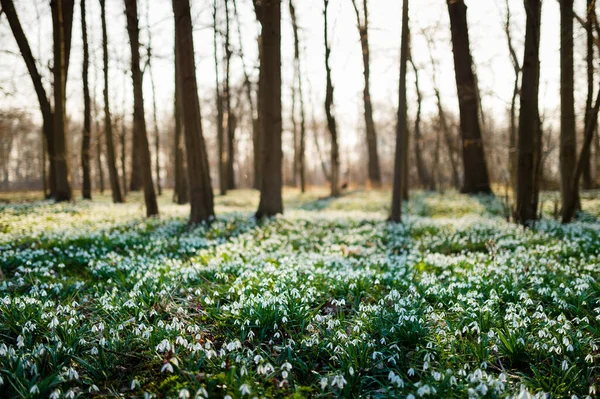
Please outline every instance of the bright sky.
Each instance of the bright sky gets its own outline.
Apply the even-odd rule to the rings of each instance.
[[[514,77],[503,29],[505,10],[504,0],[467,0],[471,45],[482,93],[484,109],[500,121],[506,118]],[[351,0],[330,0],[332,50],[332,67],[337,115],[343,146],[353,147],[361,144],[363,119],[362,112],[363,67],[355,16]],[[401,0],[369,0],[372,79],[372,96],[375,107],[375,119],[390,129],[394,129],[394,118],[397,101],[401,14]],[[446,1],[442,0],[411,0],[412,54],[417,65],[422,71],[420,76],[425,113],[435,112],[429,55],[422,32],[426,31],[435,41],[435,59],[439,62],[438,77],[446,108],[457,111],[457,104]],[[163,122],[171,118],[173,99],[173,20],[170,0],[139,0],[143,44],[147,41],[146,24],[150,26],[153,42],[154,68],[160,117]],[[312,99],[318,118],[322,118],[324,93],[323,0],[295,0],[301,37],[303,69],[311,83]],[[15,106],[28,109],[36,116],[38,109],[30,80],[4,17],[0,18],[0,108]],[[555,110],[559,103],[559,9],[557,0],[545,0],[543,7],[541,53],[541,99],[550,123],[558,121]],[[120,112],[123,102],[130,104],[132,91],[129,77],[123,74],[129,59],[123,0],[107,0],[111,67],[111,91],[113,112]],[[205,117],[212,114],[214,91],[214,75],[212,29],[212,0],[192,0],[199,90]],[[41,0],[17,0],[17,8],[32,48],[46,77],[51,59],[51,30],[48,2]],[[73,119],[80,119],[82,105],[81,74],[81,38],[79,8],[77,3],[74,23],[72,55],[68,87],[68,112]],[[258,30],[250,0],[237,0],[242,22],[242,39],[247,65],[257,67],[256,35]],[[284,98],[288,114],[291,95],[293,44],[291,25],[286,0],[282,5]],[[88,20],[93,61],[98,71],[90,76],[92,85],[96,75],[101,79],[101,55],[99,5],[97,1],[88,0]],[[513,16],[513,36],[518,55],[522,58],[525,20],[522,0],[509,0]],[[582,90],[576,96],[581,105],[585,100],[584,47],[585,36],[583,30],[576,21],[576,66]],[[409,68],[409,102],[411,115],[414,110],[414,76]],[[151,93],[150,80],[146,78],[144,88],[148,113],[151,109]],[[585,0],[576,0],[576,13],[585,15]],[[209,137],[214,134],[209,118],[205,118],[205,134]],[[234,76],[241,77],[241,64],[237,59],[234,64]],[[232,30],[232,44],[238,48],[238,37],[234,24]],[[96,98],[101,101],[101,81],[97,80]],[[251,72],[256,79],[257,70]]]

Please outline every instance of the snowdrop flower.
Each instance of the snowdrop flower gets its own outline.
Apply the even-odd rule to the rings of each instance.
[[[239,390],[242,396],[249,395],[251,392],[250,387],[247,385],[249,384],[244,384],[240,386]]]
[[[566,359],[564,360],[563,361],[561,367],[562,370],[564,371],[568,370],[569,367],[568,362]]]
[[[165,372],[173,373],[174,370],[173,367],[170,362],[166,362],[163,366],[162,365],[161,372]]]
[[[333,377],[332,381],[331,386],[334,387],[337,385],[340,389],[343,389],[347,382],[344,378],[343,375],[337,375]]]
[[[78,372],[74,369],[73,368],[69,368],[68,372],[68,376],[69,380],[78,380],[79,378]]]
[[[135,390],[136,388],[140,386],[140,384],[138,380],[137,379],[133,379],[135,380],[132,380],[130,387],[131,390]]]
[[[415,372],[414,368],[410,368],[407,373],[408,376],[410,377],[414,376]]]
[[[56,389],[49,395],[49,399],[59,399],[61,394],[61,393],[60,389]]]
[[[320,381],[320,385],[322,390],[326,390],[325,389],[328,385],[328,379],[326,378],[321,378]]]
[[[33,385],[30,389],[29,392],[34,395],[37,394],[39,394],[39,389],[37,385]]]
[[[188,389],[183,388],[183,389],[180,390],[178,396],[179,399],[186,399],[190,398],[190,393]]]

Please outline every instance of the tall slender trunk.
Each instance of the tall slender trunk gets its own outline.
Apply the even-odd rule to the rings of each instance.
[[[511,29],[512,25],[511,20],[511,12],[509,4],[509,0],[505,0],[506,10],[506,17],[504,27],[505,34],[507,39],[509,53],[515,75],[510,109],[509,146],[508,162],[509,182],[512,189],[516,192],[517,186],[517,167],[518,163],[517,148],[517,139],[516,106],[519,93],[519,80],[521,73],[521,67],[513,43]]]
[[[296,13],[293,0],[289,0],[289,5],[290,13],[294,37],[294,58],[297,83],[298,94],[300,105],[300,132],[298,153],[295,158],[298,165],[298,174],[300,182],[300,189],[303,194],[306,190],[305,161],[306,133],[306,123],[305,106],[303,92],[303,83],[301,71],[300,52],[300,44],[298,24]]]
[[[109,99],[108,68],[108,45],[106,19],[105,4],[105,0],[99,0],[101,9],[102,38],[103,56],[103,61],[104,83],[103,89],[105,122],[104,126],[106,143],[106,149],[109,177],[111,187],[113,203],[123,203],[124,199],[120,187],[118,172],[116,164],[116,156],[114,147],[112,127]]]
[[[365,83],[363,92],[364,110],[367,149],[368,155],[368,176],[370,184],[375,187],[381,186],[381,176],[378,152],[377,135],[375,125],[373,118],[373,110],[370,91],[370,60],[369,37],[368,31],[369,25],[368,0],[363,0],[363,15],[362,19],[360,13],[356,0],[352,0],[353,6],[355,10],[362,52],[364,79]]]
[[[185,128],[186,151],[188,163],[188,181],[190,189],[191,212],[189,223],[195,224],[211,220],[214,216],[214,206],[208,159],[202,128],[202,123],[198,93],[194,52],[193,34],[190,10],[189,0],[173,0],[173,7],[175,22],[176,56],[180,79],[180,86]]]
[[[422,95],[419,82],[419,72],[411,56],[409,54],[409,61],[415,73],[415,89],[417,96],[417,111],[414,128],[414,151],[417,170],[420,182],[423,187],[426,188],[430,187],[431,183],[429,174],[423,160],[423,146],[421,132]]]
[[[578,187],[582,175],[585,167],[585,162],[589,159],[595,130],[597,125],[599,110],[600,112],[600,89],[599,89],[595,105],[591,111],[590,118],[590,122],[586,128],[584,135],[584,141],[578,161],[572,179],[572,187]],[[578,191],[572,191],[566,203],[563,203],[563,211],[562,222],[567,223],[572,220],[577,210],[578,204]]]
[[[539,46],[540,38],[541,8],[541,0],[526,0],[525,9],[527,15],[525,45],[522,70],[522,83],[520,101],[520,110],[518,134],[518,162],[516,195],[517,201],[515,212],[515,222],[526,224],[537,219],[537,192],[539,188],[538,180],[539,178],[538,167],[541,156],[538,143],[541,139],[541,133],[539,121],[539,110],[538,103],[540,68]]]
[[[231,104],[231,89],[230,84],[231,76],[231,59],[233,54],[230,42],[230,23],[229,0],[225,0],[225,19],[226,23],[225,38],[225,74],[224,91],[225,113],[227,116],[227,140],[226,185],[227,189],[235,189],[235,183],[234,164],[235,162],[235,141],[236,117]]]
[[[452,134],[446,115],[446,113],[442,102],[441,95],[437,78],[437,63],[433,56],[435,50],[433,49],[434,43],[429,37],[427,43],[430,62],[433,68],[432,75],[432,80],[436,101],[439,122],[448,153],[451,169],[451,181],[453,187],[458,188],[460,184],[459,171],[455,155],[456,151]]]
[[[408,154],[407,101],[407,86],[406,82],[408,55],[409,55],[409,5],[408,0],[403,0],[402,13],[401,47],[400,62],[399,97],[399,103],[397,115],[396,142],[396,147],[394,165],[394,174],[391,211],[390,221],[396,223],[402,223],[402,204],[404,188],[407,183],[404,171]]]
[[[591,115],[593,106],[594,88],[594,38],[593,31],[596,24],[596,11],[595,13],[596,0],[586,0],[587,10],[586,47],[587,86],[586,110],[584,127],[584,131],[587,131],[590,123],[594,123],[591,119]],[[594,188],[594,183],[592,179],[591,166],[591,156],[589,156],[583,160],[582,188],[588,190]]]
[[[227,191],[227,157],[225,135],[224,95],[221,91],[221,82],[219,72],[220,67],[218,53],[218,43],[217,39],[218,33],[218,21],[217,17],[218,13],[218,9],[217,0],[213,0],[213,36],[214,54],[215,76],[216,98],[217,120],[216,122],[217,126],[218,158],[219,186],[221,195],[225,195]]]
[[[331,50],[328,35],[328,10],[329,0],[324,0],[324,31],[325,53],[326,83],[326,91],[325,108],[327,119],[327,124],[331,137],[331,173],[330,177],[331,193],[332,198],[340,195],[340,181],[339,183],[340,173],[339,146],[338,141],[337,123],[333,112],[334,100],[334,91],[332,81],[330,63],[330,58]]]
[[[54,164],[55,162],[55,186],[56,190],[55,197],[56,201],[70,201],[72,198],[72,194],[68,152],[68,142],[66,138],[66,114],[65,105],[66,99],[65,95],[66,87],[66,64],[65,25],[63,15],[63,0],[52,0],[50,4],[52,12],[54,45],[54,63],[53,67],[54,83],[54,130],[53,139],[55,147]]]
[[[0,4],[7,19],[14,37],[25,63],[33,84],[40,108],[43,122],[43,126],[42,130],[48,155],[50,167],[49,170],[49,196],[54,198],[56,194],[55,173],[55,149],[53,137],[54,122],[53,121],[53,115],[49,99],[47,95],[30,46],[19,19],[12,0],[0,0]]]
[[[124,196],[128,195],[127,194],[127,187],[126,154],[127,128],[126,124],[127,120],[126,115],[127,115],[126,106],[126,98],[124,94],[122,98],[122,102],[121,111],[122,111],[121,126],[120,142],[121,152],[120,156],[121,158],[121,175],[122,187]],[[126,87],[126,82],[127,74],[123,73],[122,87]]]
[[[89,54],[87,34],[86,15],[86,0],[81,0],[80,5],[83,48],[83,59],[82,76],[83,88],[84,110],[84,119],[82,139],[81,166],[82,164],[82,197],[85,199],[91,199],[90,156],[91,130],[91,117],[90,94],[88,81],[89,69]]]
[[[473,64],[470,49],[467,19],[467,8],[463,0],[447,0],[450,19],[453,50],[456,81],[460,112],[460,122],[463,151],[464,182],[461,191],[465,193],[491,193],[481,131],[477,87],[475,76],[473,72]]]
[[[237,31],[239,43],[238,44],[240,51],[240,59],[242,63],[244,78],[244,84],[246,91],[246,97],[249,105],[252,124],[252,139],[254,150],[254,154],[260,153],[257,145],[259,138],[259,128],[258,117],[255,109],[257,108],[253,99],[253,85],[250,79],[244,57],[242,36],[236,0],[233,0],[234,14],[236,21]],[[253,186],[256,190],[260,188],[259,180],[260,172],[260,161],[259,157],[255,156],[253,162],[254,175]]]
[[[154,161],[156,186],[158,196],[162,196],[162,189],[160,173],[160,131],[158,123],[156,96],[156,89],[152,63],[153,60],[152,31],[148,20],[147,22],[146,30],[148,35],[147,56],[147,65],[151,83],[152,95],[152,102],[154,133],[154,143],[155,157]],[[150,2],[146,3],[148,9],[150,6]],[[146,10],[149,16],[149,9]]]
[[[257,18],[261,25],[261,31],[262,47],[260,65],[259,102],[261,144],[261,191],[259,207],[256,213],[256,218],[269,217],[283,212],[282,189],[282,111],[281,88],[281,0],[253,0]]]
[[[187,179],[187,173],[184,162],[184,152],[182,132],[184,128],[183,123],[181,92],[181,85],[177,53],[177,40],[174,44],[175,73],[174,80],[175,85],[174,104],[175,130],[174,156],[175,162],[175,176],[174,199],[176,203],[181,205],[189,202],[189,197]]]
[[[578,187],[572,186],[574,173],[576,164],[576,154],[577,148],[574,100],[574,92],[573,23],[574,16],[573,9],[573,0],[560,0],[561,32],[560,62],[561,68],[561,87],[560,91],[561,103],[561,122],[560,145],[560,154],[561,196],[563,205],[568,202],[572,191],[578,190]],[[563,218],[565,217],[566,206],[563,206]]]
[[[127,24],[127,28],[130,41],[131,57],[131,63],[133,86],[134,110],[134,137],[137,137],[137,141],[140,146],[138,149],[140,158],[139,162],[144,192],[144,197],[146,208],[146,213],[148,217],[157,216],[159,212],[156,196],[152,179],[152,166],[146,127],[144,110],[143,83],[143,76],[140,69],[139,44],[139,25],[137,7],[137,0],[125,0],[125,4]]]

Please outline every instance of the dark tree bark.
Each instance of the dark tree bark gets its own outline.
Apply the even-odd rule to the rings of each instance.
[[[408,57],[409,53],[409,5],[408,0],[403,0],[402,15],[401,49],[400,62],[399,97],[399,104],[397,116],[396,141],[396,145],[394,165],[394,175],[391,212],[390,221],[396,223],[402,223],[402,207],[404,187],[407,183],[404,169],[406,164],[405,160],[408,155],[407,100],[407,86],[406,81]]]
[[[41,111],[43,123],[43,132],[46,143],[50,167],[49,172],[49,179],[50,197],[55,197],[56,193],[55,164],[55,147],[53,137],[53,132],[54,126],[52,109],[47,95],[30,46],[17,14],[12,0],[0,0],[0,4],[8,20],[13,35],[18,46],[27,68],[33,84]]]
[[[479,110],[476,80],[473,72],[467,21],[467,8],[463,0],[447,0],[450,19],[455,71],[460,112],[462,145],[463,149],[464,182],[461,191],[465,193],[491,193],[479,118]]]
[[[110,111],[108,73],[108,45],[106,19],[105,4],[105,0],[99,0],[100,4],[101,12],[102,38],[103,58],[103,62],[104,84],[103,88],[104,106],[104,126],[106,145],[106,149],[109,177],[113,201],[115,203],[123,203],[124,199],[120,187],[119,177],[116,162],[116,155],[114,146],[112,126],[112,120]]]
[[[294,59],[297,82],[297,87],[300,106],[300,132],[298,153],[296,159],[298,166],[298,174],[300,182],[300,189],[303,194],[306,190],[305,161],[306,129],[306,123],[305,106],[303,92],[303,83],[301,70],[300,53],[300,45],[298,23],[295,8],[292,0],[290,0],[289,3],[290,14],[291,18],[294,37]],[[295,113],[295,106],[293,109],[293,113]]]
[[[427,189],[431,186],[431,179],[423,160],[423,149],[421,131],[422,96],[419,81],[419,73],[418,69],[413,61],[411,56],[409,54],[409,61],[415,73],[415,89],[417,96],[417,111],[414,128],[414,152],[419,180],[422,186]]]
[[[190,191],[191,212],[189,223],[195,224],[211,220],[214,216],[214,201],[211,183],[208,158],[203,134],[195,66],[193,35],[189,0],[173,0],[173,9],[175,21],[176,43],[176,56],[180,79],[179,82],[184,120],[186,149],[188,165],[188,180]]]
[[[509,180],[511,188],[516,192],[517,186],[517,167],[518,163],[517,148],[517,140],[516,105],[519,92],[519,80],[521,73],[521,67],[513,43],[511,31],[511,13],[508,0],[506,0],[506,18],[504,26],[510,57],[515,75],[513,90],[511,101],[510,112],[509,143],[509,155],[508,159],[509,163]]]
[[[256,218],[270,217],[283,212],[282,189],[282,112],[281,89],[281,0],[253,0],[255,10],[257,18],[261,25],[261,37],[259,99],[260,126],[261,170],[261,191],[259,207],[256,213]]]
[[[181,92],[181,86],[177,52],[177,39],[174,44],[175,74],[174,80],[175,84],[174,106],[175,128],[175,144],[174,149],[175,173],[174,202],[181,205],[185,204],[189,202],[189,197],[187,179],[187,171],[184,162],[184,152],[182,132],[184,128],[183,123]]]
[[[129,191],[136,192],[142,190],[142,182],[140,158],[140,143],[135,131],[132,139],[131,154],[130,158],[131,162],[131,173],[129,185]]]
[[[233,54],[230,41],[230,25],[229,0],[225,0],[225,19],[226,23],[225,36],[225,71],[224,94],[224,101],[227,126],[227,148],[226,179],[227,189],[235,189],[235,176],[234,172],[235,154],[235,143],[236,117],[231,104],[231,97],[232,97],[230,84],[231,76],[231,59]]]
[[[151,84],[152,94],[152,102],[154,133],[154,143],[155,157],[154,162],[156,183],[157,195],[162,196],[162,187],[160,173],[160,131],[158,123],[156,96],[156,88],[152,65],[153,58],[152,35],[151,27],[148,20],[147,22],[146,30],[148,35],[147,56],[147,66]],[[149,8],[150,4],[148,1],[147,5]]]
[[[233,0],[234,14],[236,21],[238,38],[239,42],[238,44],[240,51],[240,59],[242,63],[244,78],[244,83],[247,101],[250,109],[250,113],[252,121],[252,138],[255,155],[260,153],[259,148],[257,144],[259,139],[259,129],[258,116],[256,116],[256,106],[253,97],[253,93],[254,89],[248,73],[244,57],[242,36],[236,0]],[[258,179],[260,172],[260,160],[258,156],[254,156],[253,164],[254,170],[254,175],[253,184],[254,188],[259,189],[260,187]]]
[[[213,21],[214,25],[213,30],[214,60],[215,67],[216,89],[217,129],[218,157],[219,186],[221,195],[226,195],[228,183],[227,182],[227,157],[225,137],[225,133],[224,96],[221,91],[221,82],[219,74],[220,65],[219,64],[217,34],[218,36],[218,22],[217,15],[218,9],[217,0],[213,0]]]
[[[444,141],[447,149],[451,168],[451,177],[452,185],[455,189],[460,187],[459,169],[455,154],[458,152],[455,147],[454,143],[454,139],[447,119],[446,114],[441,98],[441,94],[437,78],[437,63],[433,56],[434,50],[433,48],[434,44],[432,39],[428,37],[427,42],[430,61],[433,69],[432,74],[432,80],[438,112],[439,127],[443,134]],[[434,171],[438,169],[435,167]]]
[[[54,161],[55,167],[55,200],[59,202],[64,201],[71,201],[72,195],[68,150],[68,142],[66,136],[66,112],[65,108],[66,98],[65,94],[66,90],[67,47],[65,41],[65,24],[63,4],[63,0],[52,0],[50,4],[51,6],[53,24],[54,54],[54,63],[53,67],[54,83],[54,125],[53,138],[55,149]]]
[[[373,111],[370,90],[370,56],[368,28],[369,30],[368,0],[363,0],[363,14],[362,19],[356,0],[352,0],[353,6],[355,10],[362,52],[363,65],[365,85],[363,90],[364,112],[366,132],[366,138],[368,154],[368,175],[370,184],[378,188],[381,184],[381,176],[378,152],[377,135],[373,117]]]
[[[131,57],[131,63],[133,86],[134,110],[133,116],[134,124],[134,137],[137,137],[140,171],[144,193],[144,197],[146,208],[146,213],[148,217],[155,216],[159,213],[156,196],[152,179],[152,166],[146,127],[144,110],[143,83],[143,76],[140,68],[139,43],[139,26],[137,6],[137,0],[125,0],[125,8],[127,23],[127,29],[130,41]]]
[[[84,109],[84,122],[82,136],[82,150],[81,154],[82,176],[82,197],[85,199],[92,199],[91,190],[90,162],[91,128],[91,117],[90,94],[88,81],[89,69],[89,54],[87,34],[86,15],[86,0],[81,0],[80,4],[83,50],[83,58],[82,77],[83,87]]]
[[[522,71],[522,83],[520,99],[520,110],[518,134],[518,161],[516,195],[517,201],[514,218],[517,223],[526,224],[537,219],[537,213],[538,167],[541,155],[538,144],[541,140],[538,100],[539,88],[540,66],[539,49],[541,14],[541,0],[526,0],[525,9],[527,17],[525,43]]]
[[[338,141],[337,123],[333,112],[334,100],[334,90],[332,82],[330,63],[329,63],[331,51],[328,35],[328,10],[329,0],[324,0],[324,32],[325,54],[326,84],[326,91],[325,108],[327,120],[327,124],[331,137],[331,175],[330,173],[331,196],[336,197],[340,195],[340,181],[339,183],[340,173],[339,146]]]
[[[584,132],[585,130],[587,133],[589,123],[595,123],[591,119],[591,115],[593,106],[594,88],[594,39],[593,30],[596,23],[596,11],[595,13],[596,0],[587,0],[586,44],[587,87],[586,111]],[[588,190],[594,188],[594,182],[592,181],[591,164],[591,157],[589,156],[583,160],[582,188]]]
[[[560,0],[561,30],[560,65],[561,63],[561,87],[560,91],[561,101],[561,122],[560,145],[560,155],[561,195],[563,206],[563,220],[566,215],[566,204],[570,200],[571,192],[577,190],[578,192],[578,187],[572,186],[576,163],[577,153],[576,126],[574,102],[574,92],[573,23],[574,18],[573,7],[573,0]]]
[[[581,153],[575,169],[573,179],[571,183],[572,187],[578,188],[580,179],[584,170],[586,160],[590,158],[591,148],[595,130],[597,125],[598,116],[600,109],[600,91],[599,89],[595,105],[591,111],[589,124],[586,126],[586,130],[584,136],[584,142],[582,146]],[[571,222],[578,208],[578,189],[571,191],[571,192],[567,202],[563,203],[563,209],[562,222],[567,223]]]

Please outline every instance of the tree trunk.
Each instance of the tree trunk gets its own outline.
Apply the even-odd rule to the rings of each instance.
[[[143,85],[143,77],[139,63],[139,28],[137,6],[137,0],[125,0],[125,4],[127,23],[127,28],[130,41],[131,55],[131,63],[133,86],[134,110],[133,121],[134,119],[134,137],[137,137],[140,171],[144,192],[144,197],[146,208],[146,213],[148,217],[157,216],[159,212],[152,179],[152,168],[151,159],[147,134],[144,110]]]
[[[370,184],[375,187],[381,187],[381,175],[379,163],[377,136],[376,130],[373,118],[373,111],[370,90],[370,55],[368,29],[369,25],[368,4],[368,0],[363,0],[363,15],[362,20],[356,0],[352,0],[356,16],[362,52],[363,66],[365,84],[363,92],[364,110],[368,159],[368,176]]]
[[[436,105],[438,110],[438,114],[440,129],[443,134],[444,141],[446,145],[451,168],[451,179],[453,187],[458,188],[460,184],[459,172],[455,154],[457,152],[455,148],[451,130],[447,120],[445,110],[441,99],[441,95],[437,78],[437,63],[433,56],[435,51],[433,48],[434,44],[432,38],[427,38],[428,51],[431,64],[433,69],[432,74],[433,87],[436,99]],[[438,185],[442,182],[438,181]],[[435,167],[433,171],[437,170]]]
[[[525,9],[527,15],[525,45],[522,70],[522,82],[520,100],[520,110],[518,134],[518,161],[516,195],[517,201],[514,218],[517,223],[526,224],[537,219],[537,193],[539,186],[537,180],[539,176],[537,171],[541,155],[538,144],[541,139],[538,99],[539,91],[540,64],[539,51],[541,14],[541,0],[526,0]]]
[[[174,199],[176,203],[182,205],[189,202],[189,197],[187,179],[187,172],[184,163],[184,153],[182,135],[182,130],[184,129],[182,116],[181,86],[177,52],[177,44],[176,40],[174,45],[175,63],[175,75],[174,79],[175,87],[174,103],[175,119],[175,144],[174,148],[175,170],[175,176]]]
[[[332,109],[334,104],[334,92],[329,61],[331,52],[328,36],[328,11],[329,0],[324,0],[324,28],[325,50],[326,85],[326,91],[325,108],[327,119],[327,124],[331,137],[331,172],[330,176],[331,196],[336,197],[340,195],[340,184],[339,180],[340,170],[339,149],[338,140],[337,123]]]
[[[589,116],[590,118],[590,122],[586,128],[584,136],[584,142],[582,146],[581,153],[575,169],[572,184],[571,182],[572,187],[579,187],[579,182],[584,170],[586,160],[589,160],[595,130],[597,125],[598,115],[600,108],[600,90],[599,90],[595,104]],[[578,208],[578,190],[572,190],[567,202],[563,203],[563,211],[562,222],[567,223],[571,222]]]
[[[406,82],[408,55],[409,55],[409,7],[408,0],[403,0],[402,15],[401,49],[400,62],[399,97],[399,104],[397,116],[396,141],[396,147],[394,165],[394,176],[392,198],[392,210],[390,218],[391,222],[398,223],[402,223],[402,207],[404,187],[407,183],[404,169],[406,164],[405,160],[408,155],[407,102],[407,86]]]
[[[27,68],[33,84],[41,111],[43,123],[43,132],[50,165],[49,172],[49,179],[50,197],[54,198],[56,194],[55,163],[55,148],[53,136],[54,126],[52,109],[39,72],[28,41],[23,30],[17,14],[12,0],[0,0],[0,4],[8,20],[13,35],[18,46]]]
[[[572,191],[579,189],[577,187],[572,186],[576,163],[577,140],[576,139],[576,125],[574,105],[574,69],[573,46],[573,21],[574,17],[573,8],[573,0],[560,0],[561,28],[561,42],[560,53],[561,75],[561,87],[560,91],[561,101],[560,164],[561,186],[561,195],[563,205],[568,203]],[[563,206],[563,219],[566,217],[566,207]]]
[[[235,189],[235,176],[234,172],[235,154],[235,141],[236,117],[231,104],[231,96],[230,78],[232,51],[230,43],[230,26],[229,3],[230,0],[225,0],[225,13],[226,19],[225,42],[225,79],[224,90],[225,112],[227,116],[227,138],[226,189]]]
[[[225,130],[224,125],[225,121],[224,110],[224,97],[221,91],[221,83],[219,75],[219,71],[218,42],[217,43],[218,26],[217,11],[218,13],[217,0],[213,0],[213,34],[214,56],[216,92],[217,126],[218,158],[219,185],[220,191],[220,195],[226,195],[227,189],[227,157],[225,137]]]
[[[464,180],[461,191],[465,193],[491,193],[480,126],[477,87],[472,67],[467,20],[467,8],[463,0],[447,0],[450,19],[455,71],[460,113],[463,154]]]
[[[415,88],[417,96],[417,113],[414,128],[414,153],[420,184],[426,189],[431,186],[430,177],[423,160],[423,149],[421,133],[421,124],[422,102],[422,96],[419,83],[419,75],[418,70],[410,55],[409,56],[409,61],[415,73]]]
[[[213,193],[211,183],[208,158],[203,134],[195,66],[193,35],[189,0],[173,0],[173,7],[175,22],[176,58],[180,77],[179,84],[180,88],[185,129],[186,150],[188,165],[188,181],[190,188],[191,213],[189,223],[195,224],[211,220],[214,216]]]
[[[63,0],[52,0],[50,4],[51,6],[53,24],[54,52],[54,63],[53,67],[54,83],[54,130],[53,139],[55,147],[54,164],[55,162],[55,200],[59,202],[64,201],[70,201],[72,197],[68,151],[68,142],[66,138],[66,124],[65,126],[66,114],[65,105],[66,99],[65,95],[66,87],[66,60],[65,29],[65,21],[63,17]]]
[[[289,5],[294,37],[294,55],[299,98],[300,102],[300,129],[299,148],[297,157],[296,157],[298,165],[298,172],[300,183],[300,189],[303,194],[306,190],[305,161],[306,131],[306,123],[305,106],[303,92],[303,83],[301,71],[300,54],[300,45],[298,23],[295,8],[292,0],[290,0]]]
[[[81,0],[80,6],[83,47],[83,57],[82,78],[83,86],[84,108],[84,123],[83,127],[81,160],[82,170],[82,197],[85,199],[91,199],[90,156],[91,130],[91,117],[90,96],[88,80],[89,64],[89,56],[86,19],[86,0]]]
[[[260,129],[261,167],[261,191],[259,207],[256,213],[256,218],[270,217],[283,212],[282,189],[282,116],[281,81],[281,0],[253,0],[255,11],[261,26],[261,48],[259,94]]]
[[[110,115],[108,72],[108,51],[106,18],[105,7],[105,0],[99,0],[101,11],[102,37],[103,57],[104,87],[103,86],[105,124],[104,125],[106,145],[106,149],[109,177],[113,201],[115,203],[123,203],[124,199],[120,187],[119,177],[116,162],[116,157],[113,138],[111,114]]]
[[[593,123],[591,116],[593,106],[594,88],[594,37],[593,32],[596,22],[595,4],[597,0],[587,0],[587,18],[586,41],[586,56],[587,78],[587,92],[586,105],[585,124],[584,131],[587,132],[589,123]],[[582,185],[583,189],[589,190],[594,188],[594,184],[592,179],[591,166],[591,156],[589,156],[583,160]]]
[[[258,143],[259,137],[259,129],[258,116],[256,116],[255,108],[256,108],[253,98],[253,86],[248,73],[244,57],[242,36],[236,0],[233,0],[234,12],[236,20],[237,30],[239,42],[240,58],[242,64],[244,76],[244,85],[246,89],[246,95],[250,110],[252,125],[252,138],[254,150],[254,154],[260,154]],[[260,171],[260,160],[256,155],[253,160],[254,176],[253,187],[256,189],[260,189],[259,179]]]
[[[504,28],[511,60],[515,76],[511,101],[510,112],[509,143],[509,153],[508,160],[509,180],[510,186],[516,193],[517,185],[517,167],[518,163],[517,146],[517,134],[516,111],[516,104],[519,93],[519,80],[521,72],[521,67],[513,44],[511,30],[511,13],[509,4],[509,0],[506,0],[506,18]]]

